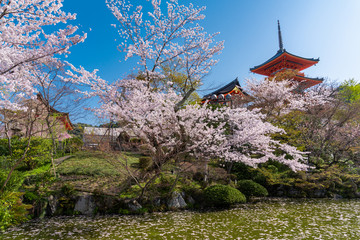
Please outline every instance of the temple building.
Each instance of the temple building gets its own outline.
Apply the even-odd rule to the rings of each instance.
[[[244,104],[244,100],[248,95],[242,88],[239,82],[237,77],[236,79],[224,86],[211,93],[204,96],[202,100],[202,104],[203,103],[207,101],[212,104],[216,104],[227,105],[231,107],[237,107],[243,104]]]
[[[45,138],[52,138],[52,134],[54,134],[57,140],[61,141],[72,137],[68,133],[68,131],[74,129],[69,117],[69,113],[61,112],[52,107],[42,94],[38,93],[37,95],[37,99],[29,99],[24,101],[23,106],[26,110],[13,112],[7,109],[0,109],[3,114],[7,116],[8,120],[7,127],[0,125],[0,139],[6,137],[5,131],[10,136],[28,137],[33,136]]]
[[[310,67],[318,63],[320,58],[315,59],[313,58],[304,58],[290,53],[283,48],[283,44],[282,40],[280,24],[278,20],[278,31],[279,45],[279,49],[275,55],[268,60],[261,64],[250,69],[251,72],[263,75],[269,77],[274,77],[276,74],[287,71],[291,71],[295,73],[291,80],[300,82],[300,89],[303,90],[318,84],[324,80],[321,78],[313,78],[307,77],[301,71]]]
[[[281,74],[284,79],[300,82],[297,91],[301,92],[308,88],[316,85],[322,82],[324,78],[314,78],[306,77],[302,71],[318,63],[319,59],[301,57],[288,52],[283,47],[280,25],[278,20],[278,27],[279,49],[275,55],[263,63],[250,69],[251,72],[266,76],[268,78],[279,77]],[[209,102],[211,104],[220,104],[235,107],[244,106],[247,102],[249,95],[243,91],[237,78],[226,85],[211,93],[204,96],[201,103]]]

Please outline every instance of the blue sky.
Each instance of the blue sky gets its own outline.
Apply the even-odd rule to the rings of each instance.
[[[278,0],[222,0],[195,0],[191,1],[179,0],[180,3],[186,4],[191,2],[198,6],[206,6],[205,19],[200,23],[208,33],[221,32],[216,40],[225,40],[225,47],[222,54],[218,56],[219,62],[204,79],[200,95],[204,95],[213,89],[221,86],[238,77],[242,85],[245,78],[261,78],[261,76],[251,73],[249,68],[260,64],[275,54],[278,49],[277,26],[277,20],[280,20],[283,40],[285,49],[293,54],[308,58],[320,58],[320,63],[304,71],[308,77],[322,77],[337,81],[341,81],[352,78],[360,82],[360,0],[304,0],[300,1]],[[72,48],[68,60],[77,66],[81,65],[89,70],[99,69],[99,75],[107,81],[113,81],[131,73],[134,61],[124,61],[123,56],[116,48],[118,44],[115,40],[119,38],[114,28],[109,25],[117,22],[106,5],[104,0],[64,0],[64,10],[73,13],[77,13],[77,20],[71,23],[80,26],[80,31],[87,32],[88,36],[85,42]],[[140,2],[145,0],[135,1]]]

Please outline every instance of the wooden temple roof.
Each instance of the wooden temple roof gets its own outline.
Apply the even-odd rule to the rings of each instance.
[[[225,97],[227,94],[231,94],[235,92],[237,93],[235,94],[242,94],[246,96],[248,96],[248,94],[242,89],[238,80],[238,78],[237,78],[226,85],[208,94],[203,97],[203,100],[210,99],[211,97],[211,96],[215,95],[217,96],[223,94]]]

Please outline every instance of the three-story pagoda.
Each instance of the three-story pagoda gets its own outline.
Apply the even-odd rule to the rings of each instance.
[[[278,31],[279,45],[279,49],[275,55],[260,65],[250,68],[251,72],[267,76],[268,77],[274,77],[277,73],[287,71],[293,71],[295,74],[292,80],[300,82],[300,88],[303,90],[318,84],[324,80],[321,78],[313,78],[307,77],[301,71],[310,67],[318,63],[320,58],[315,59],[313,58],[304,58],[290,53],[283,48],[283,44],[282,40],[280,24],[278,20]]]

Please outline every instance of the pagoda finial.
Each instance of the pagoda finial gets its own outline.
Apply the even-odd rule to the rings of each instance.
[[[280,24],[279,19],[278,22],[278,31],[279,45],[279,51],[283,51],[283,45],[281,33]]]

